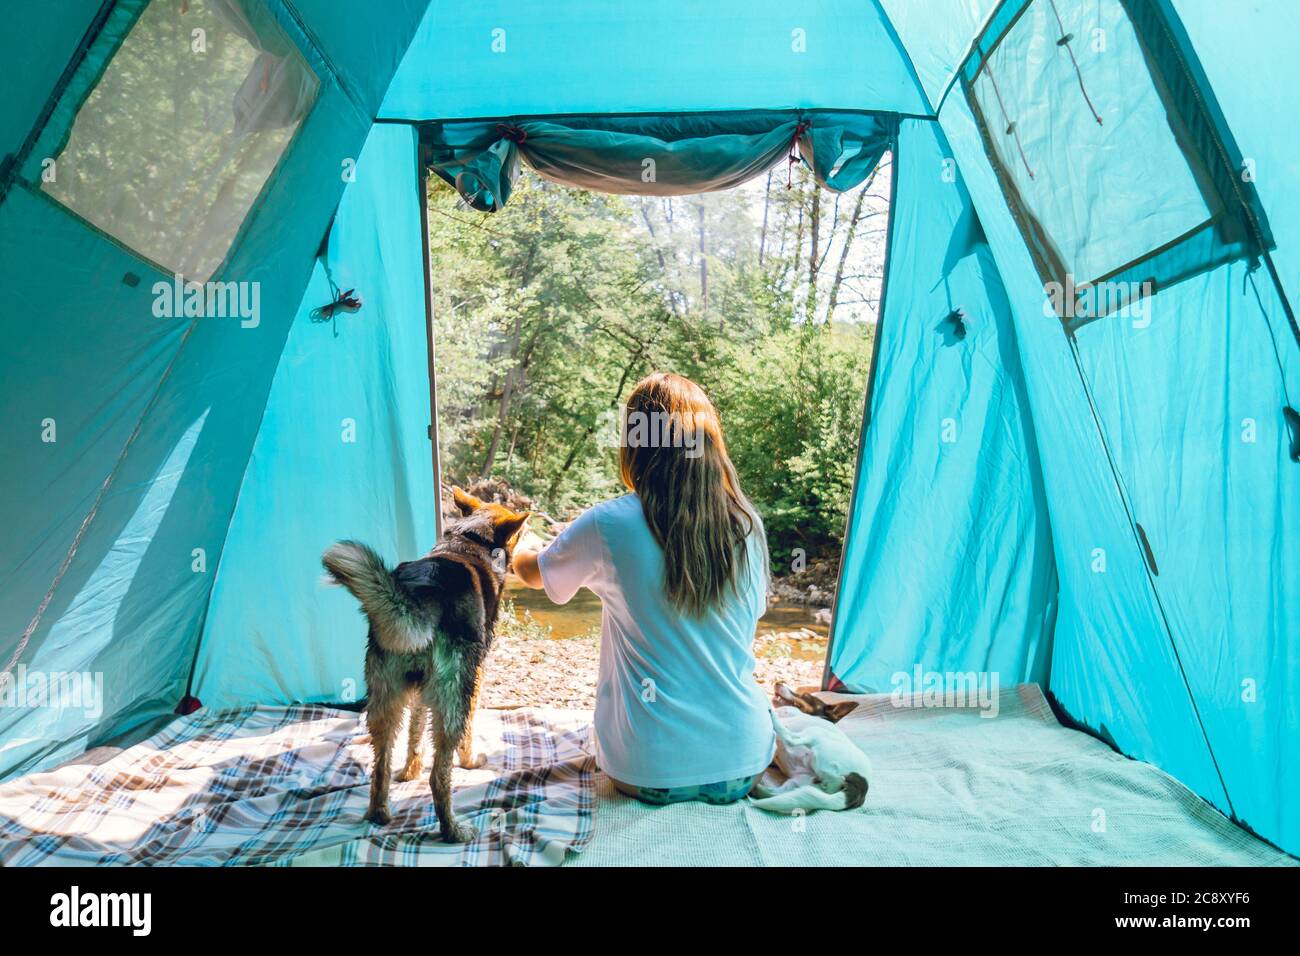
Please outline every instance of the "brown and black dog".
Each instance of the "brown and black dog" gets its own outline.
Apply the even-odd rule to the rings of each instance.
[[[391,821],[388,803],[391,749],[405,708],[410,708],[407,760],[397,779],[414,780],[422,771],[420,748],[426,714],[431,714],[434,761],[430,782],[443,840],[458,842],[474,839],[475,829],[454,819],[450,787],[452,751],[456,751],[463,767],[483,766],[472,750],[472,718],[477,699],[480,667],[492,644],[500,597],[515,545],[530,515],[480,500],[455,487],[452,492],[460,517],[449,522],[435,548],[423,558],[402,563],[390,571],[373,549],[354,541],[338,541],[321,558],[332,582],[346,587],[360,602],[370,625],[364,671],[368,688],[366,711],[374,754],[368,820],[381,826]]]

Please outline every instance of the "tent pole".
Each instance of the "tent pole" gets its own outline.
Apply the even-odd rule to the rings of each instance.
[[[434,506],[435,510],[435,536],[440,539],[443,529],[443,516],[441,508],[441,473],[435,357],[435,340],[432,275],[431,270],[429,234],[429,217],[427,193],[429,163],[424,144],[417,142],[417,162],[422,251],[422,266],[425,297],[425,315],[430,418],[427,433],[431,446]]]

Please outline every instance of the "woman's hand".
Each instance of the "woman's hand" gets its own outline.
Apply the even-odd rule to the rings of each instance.
[[[512,564],[515,575],[529,588],[538,589],[543,588],[537,557],[548,543],[528,527],[521,535],[515,545]]]
[[[540,536],[529,527],[525,527],[515,545],[515,554],[517,555],[525,551],[539,552],[544,549],[548,541]]]

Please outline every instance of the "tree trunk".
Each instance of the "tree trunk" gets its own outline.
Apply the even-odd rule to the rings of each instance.
[[[762,225],[760,235],[760,241],[758,253],[758,264],[761,269],[764,264],[768,228],[771,194],[772,170],[768,171],[764,196]]]
[[[811,236],[810,251],[808,262],[808,294],[805,313],[807,320],[811,322],[816,314],[817,286],[819,263],[820,218],[821,206],[821,188],[814,184],[812,191],[812,199],[810,215],[810,232]]]
[[[513,456],[517,445],[520,428],[520,422],[516,421],[513,428],[510,442],[507,453],[506,466],[508,469],[513,460]]]
[[[514,363],[506,375],[503,384],[497,419],[480,474],[483,478],[489,476],[500,446],[501,437],[507,421],[516,378],[522,375],[519,365],[523,318],[522,311],[516,311],[511,340],[511,356]],[[520,289],[526,288],[532,280],[532,267],[538,247],[536,241],[530,248],[522,266]]]
[[[874,170],[872,175],[860,190],[856,199],[830,291],[826,319],[827,326],[832,323],[847,262],[855,237],[858,224],[860,220],[865,198],[875,177]]]
[[[665,256],[657,234],[647,208],[647,202],[638,202],[643,221],[651,238],[662,277],[668,278],[668,269]],[[667,287],[666,294],[669,306],[675,315],[680,317],[676,291]]]
[[[699,271],[701,302],[703,310],[707,310],[709,305],[708,268],[706,254],[705,206],[702,199],[698,205],[698,247],[700,256]]]
[[[794,249],[789,259],[794,273],[791,284],[791,316],[797,315],[797,302],[796,298],[801,275],[801,264],[800,260],[803,252],[804,230],[804,204],[799,200],[797,207],[796,227]]]
[[[553,501],[561,481],[571,468],[590,437],[596,431],[597,423],[593,421],[579,436],[573,445],[563,465],[550,484],[546,497],[548,504]],[[609,403],[608,408],[617,409],[627,381],[644,355],[650,343],[642,340],[623,370],[617,387]]]
[[[501,437],[507,423],[516,377],[520,372],[518,366],[519,352],[522,330],[522,313],[517,313],[513,329],[511,354],[517,365],[508,370],[503,384],[497,419],[480,474],[484,478],[489,477],[500,445]]]

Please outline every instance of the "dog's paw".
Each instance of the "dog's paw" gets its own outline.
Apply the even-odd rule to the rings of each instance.
[[[422,778],[423,774],[423,764],[419,761],[413,761],[407,763],[398,773],[395,779],[400,782],[410,782]]]
[[[478,837],[478,830],[472,825],[456,820],[451,827],[442,829],[442,838],[444,842],[453,843],[470,843]]]
[[[382,827],[388,825],[392,820],[392,815],[386,807],[379,808],[371,808],[366,815],[364,819],[374,825]]]
[[[479,769],[486,765],[487,761],[486,754],[480,753],[474,754],[458,753],[458,761],[461,767],[467,769]]]

